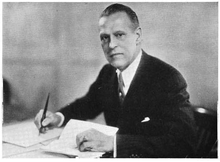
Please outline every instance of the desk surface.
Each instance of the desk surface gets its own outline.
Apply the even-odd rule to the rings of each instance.
[[[40,149],[41,145],[40,144],[38,145],[27,148],[25,148],[11,144],[7,143],[3,143],[2,146],[2,158],[67,158],[67,156],[59,154],[55,154],[47,152],[44,151]]]
[[[67,156],[65,155],[52,153],[46,152],[41,149],[41,147],[47,144],[48,144],[54,140],[55,139],[42,143],[44,144],[40,143],[29,147],[23,147],[16,145],[10,143],[2,142],[2,158],[67,158]],[[14,123],[10,123],[12,124],[3,125],[2,129],[4,129],[5,126],[16,124]],[[26,122],[33,122],[31,121],[23,121]]]
[[[59,153],[49,152],[42,149],[43,146],[47,146],[49,144],[53,141],[58,139],[59,135],[63,132],[63,128],[57,128],[52,130],[47,133],[43,134],[39,136],[37,128],[33,125],[33,120],[28,120],[30,121],[25,121],[18,123],[11,123],[6,125],[4,124],[2,128],[3,130],[2,134],[3,134],[2,149],[2,158],[65,158],[76,157],[74,156],[70,156]],[[79,124],[74,123],[74,128],[77,124],[78,125],[82,128],[81,122],[84,122],[82,121],[76,121],[81,123]],[[89,123],[85,123],[85,128],[87,128]],[[89,155],[93,157],[97,156],[96,154],[94,155]],[[92,123],[90,123],[89,125],[90,127]],[[70,130],[72,130],[72,127],[70,127]],[[112,129],[111,127],[111,131],[113,131]],[[114,127],[114,131],[116,131],[115,129]],[[82,158],[84,157],[83,155]]]

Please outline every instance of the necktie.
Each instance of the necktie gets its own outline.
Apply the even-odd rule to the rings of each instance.
[[[120,71],[118,79],[118,85],[119,97],[121,104],[123,103],[125,95],[124,88],[123,90],[124,86],[124,82],[122,77],[122,73]]]

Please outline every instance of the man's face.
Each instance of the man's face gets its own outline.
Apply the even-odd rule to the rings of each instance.
[[[106,58],[111,65],[118,69],[122,71],[128,67],[134,60],[138,54],[140,50],[141,29],[139,28],[135,29],[135,31],[132,27],[132,24],[129,18],[125,12],[119,12],[109,16],[100,18],[99,23],[100,34],[101,44]]]

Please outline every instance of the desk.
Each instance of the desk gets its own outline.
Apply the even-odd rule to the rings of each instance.
[[[41,144],[27,148],[25,148],[11,144],[7,143],[3,143],[2,146],[2,158],[67,158],[67,156],[59,154],[55,154],[47,152],[44,151],[39,148],[43,145],[39,145]]]
[[[117,129],[118,128],[110,127],[90,122],[81,121],[77,120],[70,120],[63,131],[63,128],[56,128],[51,130],[44,134],[39,134],[38,130],[35,126],[32,119],[31,121],[26,121],[19,123],[14,123],[7,125],[3,125],[3,138],[4,142],[2,144],[2,157],[5,158],[59,158],[76,157],[72,154],[74,150],[71,145],[74,144],[73,134],[72,130],[75,130],[75,133],[79,133],[86,130],[90,128],[95,128],[104,131],[108,134],[116,133]],[[75,152],[79,158],[97,158],[99,157],[104,153],[96,152],[79,153],[77,149]],[[62,133],[62,137],[57,141],[48,147],[52,148],[46,148],[42,149],[43,147],[48,145],[53,141],[58,139],[58,138]],[[105,153],[102,157],[106,158],[113,156],[109,153]],[[69,155],[63,154],[61,153],[65,153],[69,151]],[[50,152],[46,151],[45,150],[50,150]],[[59,141],[65,139],[61,142]]]
[[[54,140],[56,139],[52,139],[45,142],[41,143],[28,147],[23,147],[9,143],[2,142],[2,158],[67,158],[67,156],[61,154],[57,154],[46,152],[41,149],[41,147],[48,144]],[[5,127],[9,125],[16,124],[14,123],[10,123],[12,124],[3,125],[2,129],[4,130],[4,126]],[[23,121],[26,122],[33,122],[33,120],[29,121]]]

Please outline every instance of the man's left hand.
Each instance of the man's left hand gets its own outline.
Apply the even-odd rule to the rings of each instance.
[[[90,129],[88,130],[78,134],[76,137],[76,142],[77,146],[80,151],[93,151],[104,152],[108,152],[113,151],[114,136],[109,136],[98,131],[94,129]]]

